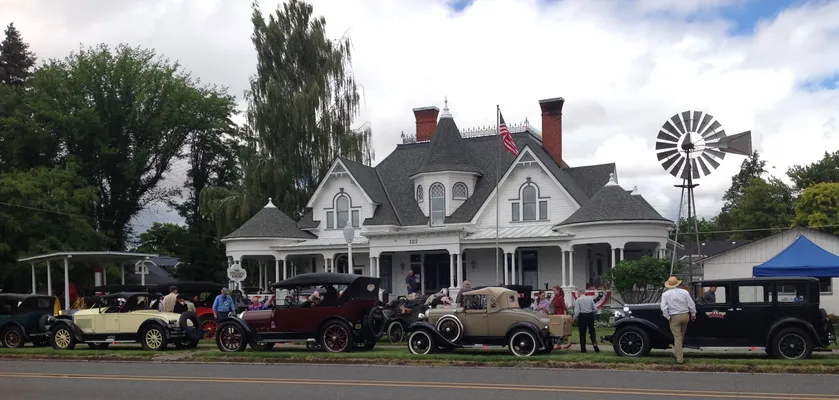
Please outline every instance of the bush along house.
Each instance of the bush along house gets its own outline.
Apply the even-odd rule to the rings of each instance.
[[[407,294],[406,275],[412,270],[424,294],[448,288],[454,296],[465,279],[474,287],[501,284],[525,284],[537,289],[558,285],[567,289],[597,285],[601,276],[620,260],[665,255],[671,222],[660,215],[637,191],[630,192],[619,185],[615,164],[570,167],[563,161],[562,98],[539,101],[542,113],[541,133],[526,123],[508,127],[517,151],[507,151],[498,137],[497,129],[460,131],[446,105],[441,115],[437,106],[413,109],[416,119],[416,138],[408,138],[374,168],[338,156],[307,204],[307,214],[296,223],[270,202],[243,225],[223,239],[230,264],[238,264],[244,259],[259,260],[259,286],[295,274],[324,271],[382,277],[382,287],[394,296]],[[344,227],[353,226],[351,268],[348,264],[348,248]]]

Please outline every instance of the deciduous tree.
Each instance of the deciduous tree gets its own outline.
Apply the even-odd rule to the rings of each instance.
[[[789,227],[794,211],[794,200],[792,188],[776,178],[765,179],[761,178],[755,178],[746,186],[738,203],[730,210],[729,215],[732,230],[737,231],[732,233],[731,239],[748,239],[752,240],[766,237],[783,229]]]
[[[804,190],[796,201],[793,224],[800,226],[812,227],[835,235],[839,235],[839,182],[831,182],[829,183],[819,183],[809,187]]]

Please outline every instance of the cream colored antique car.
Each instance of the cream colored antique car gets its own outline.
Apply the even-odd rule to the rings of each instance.
[[[549,330],[550,319],[529,310],[520,308],[516,291],[498,287],[488,287],[462,293],[462,307],[454,308],[433,308],[418,316],[419,320],[410,325],[408,343],[409,351],[414,354],[427,354],[437,351],[448,351],[461,347],[481,345],[492,346],[507,346],[514,356],[527,356],[550,353],[554,344],[554,339]]]
[[[100,297],[100,305],[89,309],[71,310],[57,317],[49,319],[47,325],[50,343],[56,350],[71,350],[79,343],[86,343],[91,349],[106,349],[110,344],[121,343],[140,343],[145,350],[163,350],[171,343],[178,347],[196,347],[202,335],[201,325],[195,314],[190,312],[180,314],[163,312],[148,308],[151,298],[150,293],[115,293]]]

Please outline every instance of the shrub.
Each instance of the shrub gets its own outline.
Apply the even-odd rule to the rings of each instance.
[[[613,292],[617,292],[625,303],[634,304],[650,303],[659,301],[664,288],[663,283],[670,277],[670,260],[662,259],[647,256],[637,260],[624,260],[603,275],[603,281],[612,288]],[[677,276],[683,269],[682,265],[677,265],[673,272]]]

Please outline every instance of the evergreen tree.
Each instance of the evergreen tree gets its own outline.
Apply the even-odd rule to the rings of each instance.
[[[13,23],[10,23],[5,30],[5,38],[0,45],[0,82],[6,85],[14,86],[18,86],[25,82],[32,74],[32,69],[35,65],[36,59],[35,55],[29,50],[29,44],[24,42],[20,33],[16,28]]]

